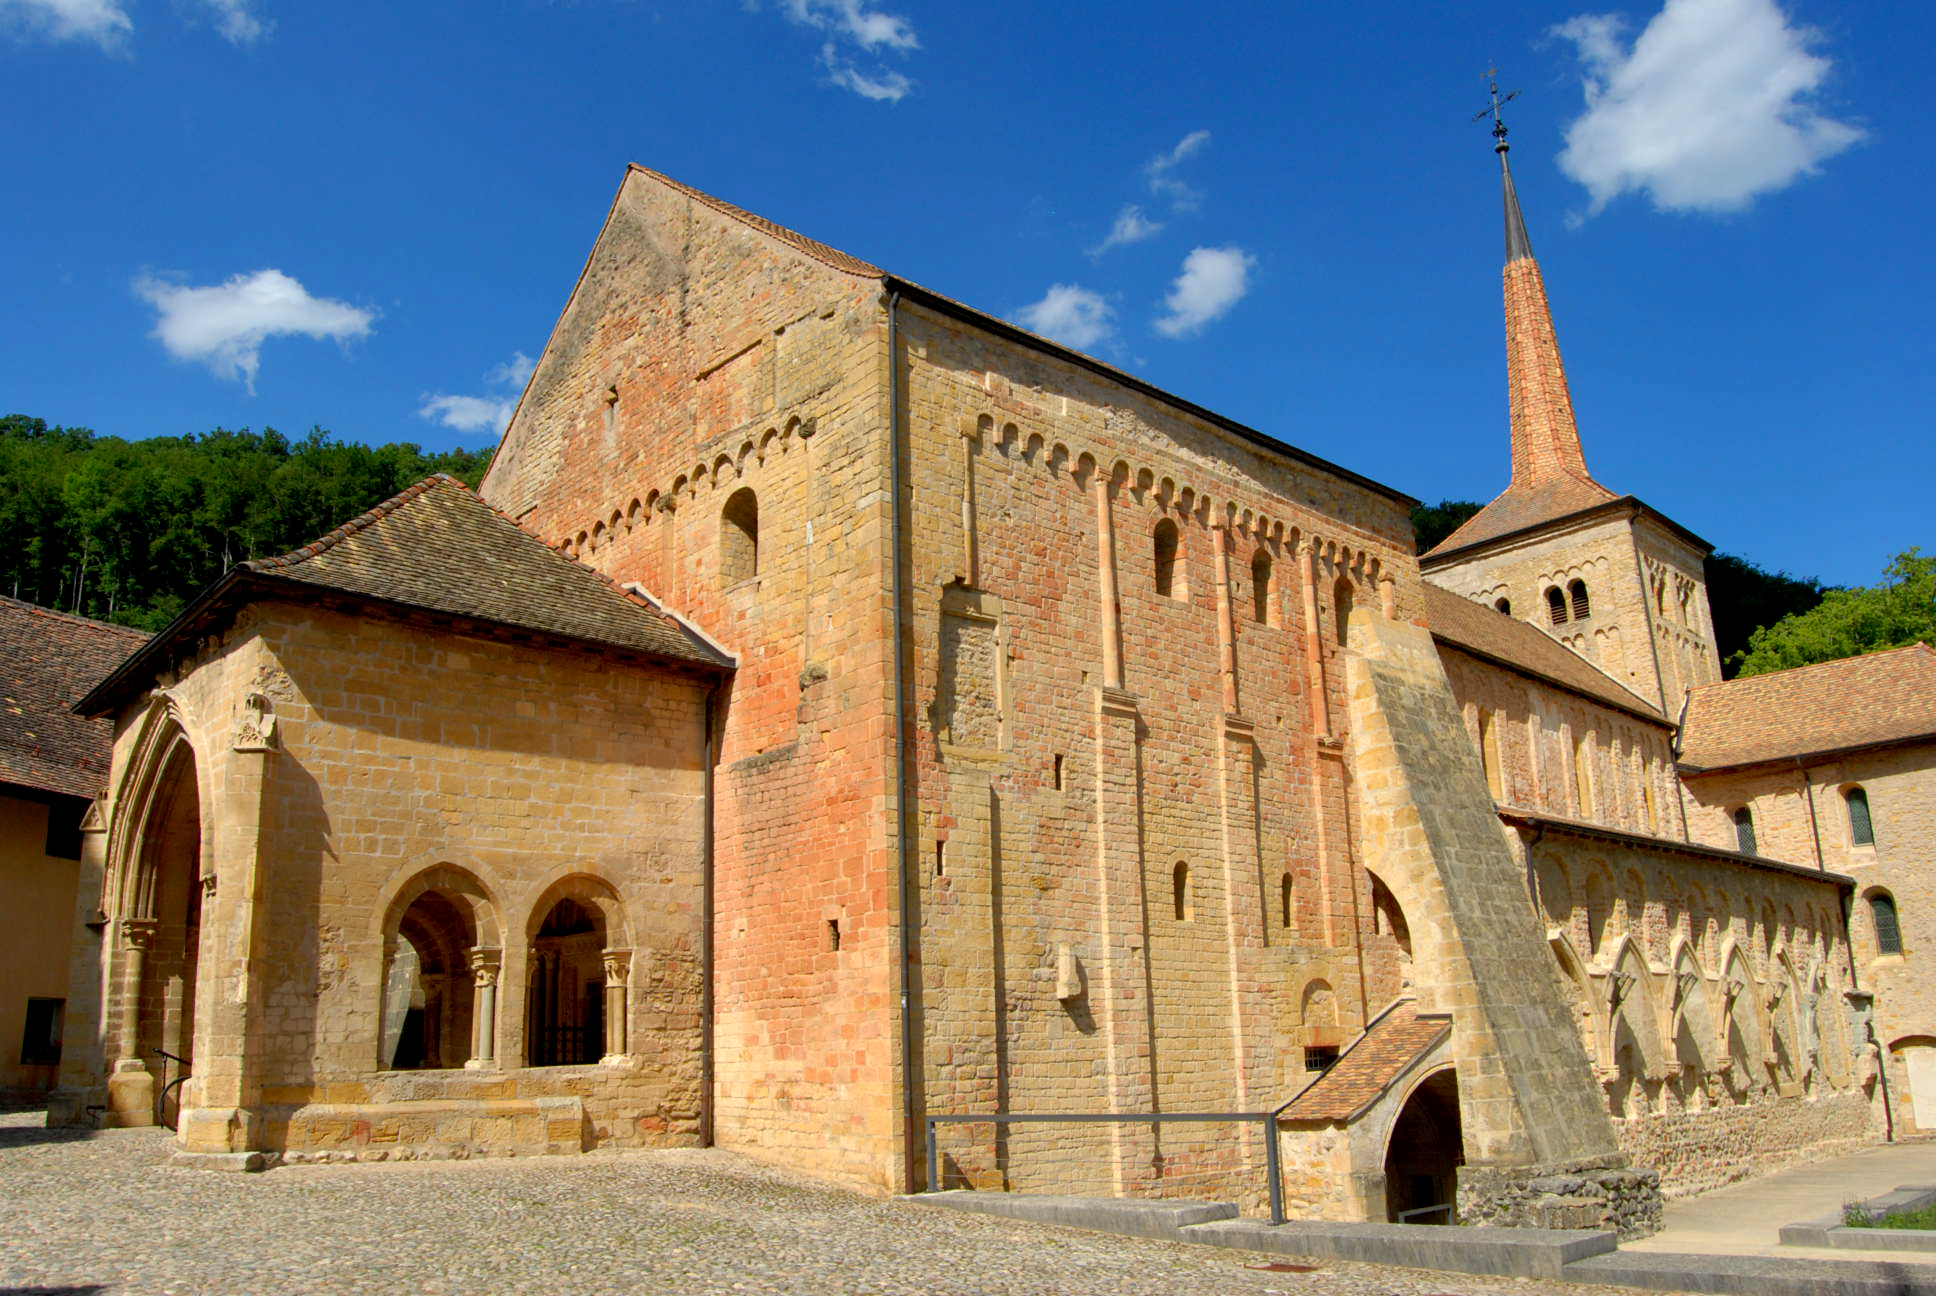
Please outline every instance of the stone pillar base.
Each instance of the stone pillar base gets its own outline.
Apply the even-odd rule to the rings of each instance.
[[[46,1121],[46,1128],[79,1127],[93,1127],[96,1123],[94,1115],[88,1108],[98,1107],[103,1096],[99,1090],[60,1088],[53,1091],[48,1098]]]
[[[188,1154],[228,1154],[242,1151],[236,1136],[240,1127],[240,1114],[235,1108],[191,1108],[181,1112],[177,1123],[177,1139],[182,1152]]]
[[[1659,1230],[1664,1206],[1658,1171],[1632,1168],[1623,1155],[1543,1166],[1464,1166],[1457,1171],[1457,1214],[1460,1223],[1469,1225],[1547,1228],[1593,1228],[1614,1230],[1623,1241],[1643,1238]]]
[[[103,1125],[113,1128],[149,1127],[154,1124],[155,1079],[139,1059],[122,1059],[116,1063],[108,1082],[108,1109]]]

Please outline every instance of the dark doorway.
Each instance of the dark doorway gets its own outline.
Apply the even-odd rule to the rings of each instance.
[[[1456,1169],[1463,1164],[1463,1147],[1456,1074],[1449,1068],[1428,1078],[1410,1095],[1393,1128],[1385,1160],[1386,1194],[1389,1220],[1402,1223],[1455,1224]]]

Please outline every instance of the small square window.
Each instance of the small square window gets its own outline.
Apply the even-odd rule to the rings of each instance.
[[[1338,1047],[1333,1045],[1309,1046],[1304,1049],[1304,1071],[1311,1073],[1322,1073],[1329,1070],[1338,1060],[1340,1051]]]
[[[81,825],[89,803],[81,798],[60,797],[48,804],[48,814],[44,853],[51,858],[78,860],[81,856]]]

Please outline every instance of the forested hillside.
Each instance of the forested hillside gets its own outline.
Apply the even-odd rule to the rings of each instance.
[[[159,628],[232,565],[247,558],[280,554],[314,539],[433,472],[445,472],[475,487],[490,459],[489,450],[427,453],[411,442],[373,447],[336,440],[320,427],[295,441],[270,428],[127,440],[97,435],[89,429],[49,426],[41,418],[0,416],[0,593],[49,607],[148,629]]]

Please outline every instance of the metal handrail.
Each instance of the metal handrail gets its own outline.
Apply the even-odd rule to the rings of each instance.
[[[1108,1123],[1131,1124],[1184,1123],[1259,1123],[1263,1131],[1272,1225],[1284,1223],[1279,1150],[1275,1128],[1277,1112],[1191,1112],[1187,1113],[1030,1113],[929,1115],[925,1117],[928,1178],[927,1190],[934,1193],[940,1189],[936,1127],[941,1123],[975,1124],[1056,1123]]]

